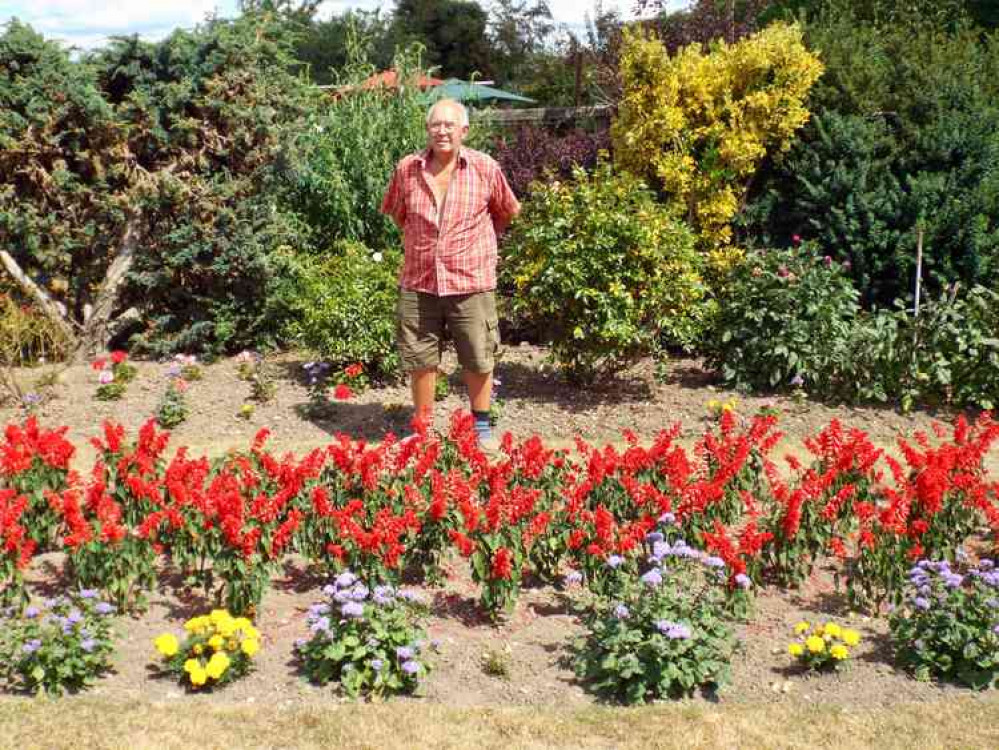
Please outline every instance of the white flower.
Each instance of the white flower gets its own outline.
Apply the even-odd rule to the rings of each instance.
[[[372,260],[375,262],[381,262],[383,259],[383,254],[380,252],[375,252],[372,256]]]

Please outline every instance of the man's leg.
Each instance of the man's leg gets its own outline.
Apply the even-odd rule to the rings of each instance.
[[[410,378],[414,415],[418,418],[426,420],[428,424],[432,424],[434,403],[435,403],[435,388],[437,367],[413,370],[410,374]]]
[[[490,411],[493,380],[492,376],[495,356],[499,346],[498,323],[494,292],[484,292],[451,299],[445,309],[447,323],[456,345],[459,361],[463,369],[463,378],[468,390],[472,413],[475,419],[475,428],[481,444],[492,444],[491,416]]]
[[[424,421],[432,426],[436,376],[442,347],[444,322],[439,299],[433,295],[401,290],[398,307],[397,334],[400,357],[405,370],[410,373],[411,391],[415,417]]]

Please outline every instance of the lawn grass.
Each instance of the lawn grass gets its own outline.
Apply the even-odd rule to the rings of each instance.
[[[915,750],[999,747],[999,696],[993,693],[941,701],[861,710],[794,702],[773,705],[707,706],[703,704],[672,704],[632,708],[453,708],[404,700],[388,704],[316,703],[286,707],[271,705],[227,705],[195,698],[179,698],[171,702],[113,701],[96,697],[79,697],[59,700],[0,698],[0,748],[117,748],[139,750],[266,748],[465,748],[511,750],[542,748],[779,748],[866,748]]]

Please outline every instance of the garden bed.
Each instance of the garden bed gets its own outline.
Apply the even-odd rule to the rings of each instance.
[[[886,706],[967,695],[967,691],[951,686],[918,682],[894,666],[885,621],[852,612],[833,584],[834,567],[827,561],[796,591],[767,586],[758,592],[748,622],[738,625],[741,648],[733,660],[732,682],[718,694],[702,695],[694,700],[754,705],[789,703],[832,705],[846,708]],[[750,413],[765,407],[780,410],[785,451],[801,455],[803,437],[818,433],[833,417],[865,430],[876,444],[890,446],[895,436],[930,427],[934,414],[902,415],[888,410],[842,408],[781,398],[741,398],[714,388],[695,360],[676,360],[668,383],[655,383],[650,362],[636,368],[627,377],[591,391],[567,387],[543,366],[543,350],[524,346],[511,348],[496,371],[503,408],[501,427],[521,439],[539,433],[551,444],[567,444],[577,434],[594,443],[620,441],[621,430],[631,429],[644,438],[677,421],[685,426],[684,438],[701,433],[711,421],[709,402],[738,398],[737,408]],[[432,606],[426,634],[437,646],[428,659],[433,671],[414,699],[453,706],[588,706],[596,700],[573,674],[569,661],[571,643],[583,634],[580,589],[526,585],[511,615],[498,625],[491,624],[477,604],[477,590],[464,560],[453,554],[447,562],[448,578],[438,587],[418,586]],[[249,420],[237,416],[249,392],[232,360],[212,364],[187,392],[191,417],[172,432],[171,445],[188,445],[191,454],[218,455],[231,448],[246,448],[260,426],[271,428],[271,451],[293,450],[300,455],[340,432],[376,440],[388,430],[404,430],[406,390],[403,386],[378,387],[336,405],[332,419],[311,421],[301,415],[308,398],[301,359],[289,353],[272,359],[277,387],[273,401],[259,405]],[[223,690],[187,698],[214,703],[261,703],[291,706],[338,699],[330,689],[310,686],[298,671],[292,644],[308,634],[306,612],[324,583],[298,558],[288,556],[257,611],[256,624],[264,639],[254,673]],[[180,700],[185,692],[175,680],[154,676],[152,639],[164,631],[178,631],[183,621],[212,605],[167,574],[142,616],[121,618],[114,672],[97,683],[91,693],[109,699]],[[66,369],[38,409],[38,418],[45,426],[68,425],[68,437],[81,451],[106,417],[120,422],[131,435],[152,413],[168,381],[164,364],[139,362],[138,376],[121,402],[94,401],[95,373],[87,366]],[[859,631],[862,639],[847,671],[812,676],[793,666],[787,652],[792,626],[801,619],[818,622],[834,619]],[[37,556],[27,574],[30,593],[43,597],[61,590],[62,552]],[[442,428],[447,413],[464,405],[454,392],[439,406],[438,419]],[[19,420],[18,413],[0,410],[0,423]],[[87,467],[93,454],[77,456],[77,468]]]

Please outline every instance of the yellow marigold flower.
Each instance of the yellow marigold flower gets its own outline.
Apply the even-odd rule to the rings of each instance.
[[[827,623],[824,627],[824,632],[829,635],[835,638],[841,638],[842,630],[838,624],[834,623]]]
[[[813,635],[821,637],[825,635],[825,630],[822,625],[818,625],[814,628]]]
[[[189,659],[185,661],[183,666],[184,672],[191,673],[197,669],[201,666],[199,661],[195,659]]]
[[[231,638],[226,641],[226,650],[230,651],[234,651],[240,646],[236,639]]]
[[[205,668],[208,676],[216,680],[220,679],[230,664],[229,658],[222,652],[218,652],[212,656]]]
[[[820,637],[813,635],[806,639],[805,645],[811,653],[821,653],[825,648],[825,641]]]
[[[830,649],[830,655],[837,660],[845,660],[849,655],[848,649],[842,644],[835,644]]]
[[[259,650],[259,641],[252,638],[248,638],[242,642],[241,647],[242,652],[248,656],[253,657]]]
[[[236,629],[244,631],[252,627],[252,623],[248,618],[244,617],[239,617],[234,620],[234,625]]]
[[[200,667],[190,672],[190,679],[193,686],[200,687],[206,683],[208,675],[205,669]]]
[[[167,633],[159,636],[154,640],[154,646],[163,656],[172,657],[177,653],[179,646],[177,639],[173,634]]]
[[[789,645],[788,650],[789,654],[794,657],[799,657],[803,655],[804,651],[802,644],[798,643],[793,643]]]
[[[218,651],[224,647],[225,639],[220,635],[216,634],[209,639],[208,644],[213,650]]]
[[[195,644],[192,649],[194,654],[197,655],[201,655],[203,652],[204,648],[202,644]]]
[[[860,634],[856,631],[852,629],[844,629],[843,631],[842,638],[845,644],[852,647],[858,645],[860,641]]]
[[[794,627],[794,632],[799,635],[809,630],[811,624],[806,621],[799,621]]]
[[[219,609],[211,610],[209,617],[210,622],[215,625],[232,620],[232,618],[228,611]]]

